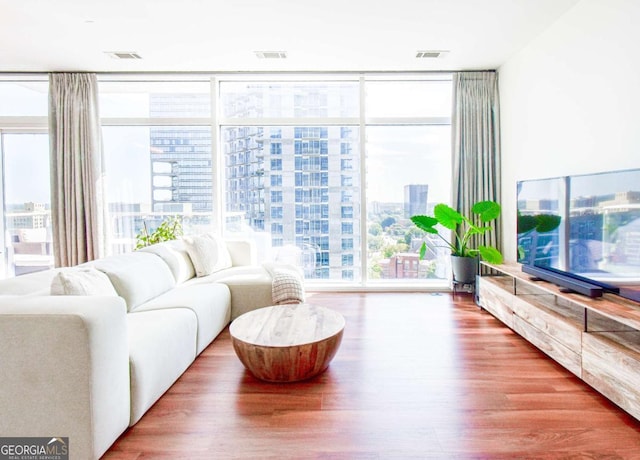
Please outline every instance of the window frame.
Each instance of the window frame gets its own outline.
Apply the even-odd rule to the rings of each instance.
[[[226,199],[223,172],[224,155],[220,138],[224,126],[244,126],[311,127],[341,126],[342,131],[339,139],[349,139],[351,129],[359,129],[359,152],[355,147],[344,150],[349,144],[340,142],[340,155],[359,157],[360,167],[360,190],[359,205],[353,208],[353,219],[361,221],[359,228],[360,247],[351,247],[348,251],[360,250],[361,258],[359,282],[343,283],[339,287],[372,288],[372,280],[367,280],[367,228],[366,224],[368,208],[366,192],[366,149],[367,127],[379,125],[451,125],[451,117],[366,117],[366,86],[368,82],[387,81],[399,82],[408,81],[452,81],[452,72],[409,72],[405,73],[363,72],[326,73],[322,72],[296,73],[203,73],[165,74],[160,73],[142,74],[129,73],[97,74],[99,82],[139,83],[144,81],[157,82],[207,82],[210,88],[211,116],[190,117],[101,117],[101,126],[175,126],[208,127],[211,131],[213,207],[211,219],[212,230],[220,232],[224,230]],[[359,89],[359,115],[350,117],[230,118],[223,118],[220,109],[220,84],[231,81],[276,82],[356,82]],[[48,116],[2,116],[0,120],[0,131],[30,129],[34,132],[48,132]],[[49,78],[47,73],[34,73],[11,78],[22,81],[32,80],[43,81]],[[302,139],[309,145],[313,142],[322,142],[325,138],[309,129],[308,138]],[[272,131],[271,139],[278,140],[283,137]],[[384,286],[385,288],[402,289],[400,284]],[[324,149],[321,145],[319,155],[324,156]],[[332,285],[332,280],[326,280],[324,284]],[[416,289],[415,283],[410,289]],[[354,203],[359,200],[354,196]]]

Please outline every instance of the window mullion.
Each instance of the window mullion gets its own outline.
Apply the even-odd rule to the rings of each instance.
[[[361,272],[360,277],[360,283],[362,287],[368,283],[368,267],[369,263],[368,259],[367,224],[367,201],[366,178],[366,125],[365,121],[366,107],[366,98],[365,77],[361,76],[359,82],[359,93],[360,121],[359,131],[360,149],[360,244],[361,259],[360,268]]]
[[[134,118],[101,118],[101,125],[104,126],[211,126],[211,117],[185,118],[148,118],[136,117]]]
[[[310,126],[339,126],[358,125],[361,119],[353,117],[337,118],[333,117],[297,118],[284,118],[267,117],[263,118],[220,118],[219,122],[221,126]]]
[[[366,125],[400,125],[404,126],[411,125],[451,125],[451,117],[370,117],[365,119]]]
[[[213,229],[220,234],[224,233],[226,203],[225,194],[223,188],[224,179],[222,171],[224,160],[221,153],[220,133],[221,127],[219,121],[219,80],[214,75],[211,79],[211,118],[210,122],[211,128],[212,169],[212,182],[213,180],[212,193],[213,213],[212,218]]]
[[[0,129],[23,131],[46,130],[48,129],[48,117],[34,116],[21,116],[17,117],[7,116],[0,116]]]

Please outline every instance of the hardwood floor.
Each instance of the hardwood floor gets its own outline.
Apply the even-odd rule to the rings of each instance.
[[[553,458],[640,459],[640,424],[475,305],[469,296],[421,293],[311,293],[308,302],[333,308],[345,315],[346,323],[342,345],[327,371],[307,382],[270,385],[254,379],[243,367],[232,350],[228,328],[207,348],[186,372],[132,429],[127,430],[105,455],[104,459],[175,458],[204,459],[282,459],[286,458],[361,459],[453,458],[460,459]]]

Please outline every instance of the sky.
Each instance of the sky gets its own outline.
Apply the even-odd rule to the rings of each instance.
[[[428,202],[450,202],[450,181],[451,169],[449,145],[450,139],[450,128],[446,126],[403,126],[399,127],[378,126],[367,128],[367,187],[367,194],[369,201],[395,202],[404,202],[404,185],[413,184],[429,184]]]

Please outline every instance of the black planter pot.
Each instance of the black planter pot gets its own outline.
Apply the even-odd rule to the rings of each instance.
[[[475,257],[467,257],[451,256],[453,278],[454,282],[465,284],[470,284],[475,283],[476,276],[478,272],[478,266],[479,260]]]

